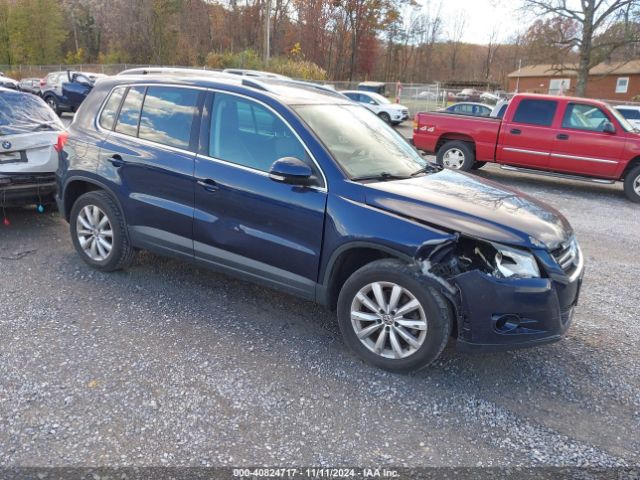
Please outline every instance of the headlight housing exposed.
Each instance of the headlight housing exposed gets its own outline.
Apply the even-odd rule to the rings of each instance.
[[[494,259],[497,273],[502,277],[507,278],[513,277],[528,278],[538,278],[541,276],[539,267],[535,258],[532,254],[526,251],[499,244],[492,243],[492,246],[496,249],[496,253]]]

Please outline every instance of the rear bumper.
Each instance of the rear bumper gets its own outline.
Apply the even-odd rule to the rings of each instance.
[[[531,347],[558,341],[562,338],[570,327],[578,300],[584,272],[582,269],[573,281],[563,284],[548,278],[520,279],[515,280],[498,279],[476,271],[461,275],[454,280],[461,292],[461,304],[459,314],[457,348],[464,351],[497,351]]]
[[[0,206],[14,206],[34,204],[38,203],[43,204],[53,203],[56,190],[55,173],[38,174],[0,174]]]

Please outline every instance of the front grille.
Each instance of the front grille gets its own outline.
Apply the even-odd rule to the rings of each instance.
[[[571,275],[577,267],[579,262],[580,250],[576,239],[573,237],[557,249],[552,252],[552,255],[558,264],[567,275]]]

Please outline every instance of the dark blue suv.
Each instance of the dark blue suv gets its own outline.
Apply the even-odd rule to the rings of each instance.
[[[477,177],[430,166],[403,138],[369,111],[327,91],[281,80],[259,80],[212,74],[204,76],[118,76],[98,83],[79,110],[67,134],[61,136],[58,200],[60,211],[70,223],[71,238],[82,260],[103,272],[127,267],[139,248],[187,260],[336,308],[345,342],[366,361],[394,372],[421,368],[436,359],[452,334],[460,347],[470,349],[501,349],[542,344],[560,339],[570,324],[583,276],[583,256],[569,224],[558,212],[520,193]]]

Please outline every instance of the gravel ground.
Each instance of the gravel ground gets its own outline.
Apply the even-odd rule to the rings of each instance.
[[[66,223],[55,213],[38,214],[32,209],[8,210],[11,225],[0,230],[0,466],[262,465],[525,466],[631,466],[640,464],[640,365],[637,279],[640,230],[640,207],[625,200],[620,186],[601,186],[513,174],[488,166],[478,174],[518,188],[552,204],[570,218],[586,255],[587,269],[580,306],[567,337],[559,343],[534,349],[492,354],[461,354],[450,344],[435,365],[411,376],[392,375],[361,363],[343,345],[333,314],[311,303],[172,260],[144,253],[127,272],[104,274],[87,268],[72,248]]]

